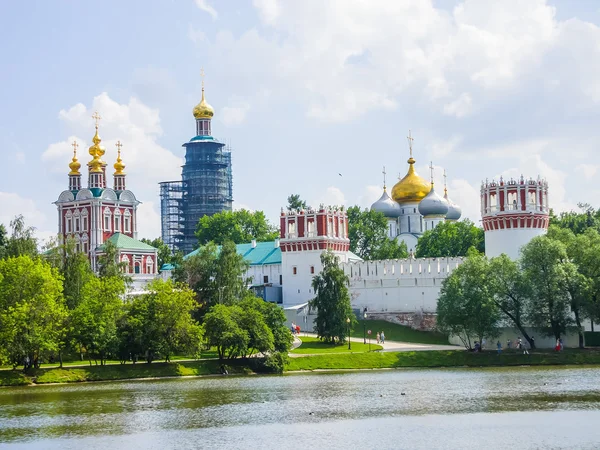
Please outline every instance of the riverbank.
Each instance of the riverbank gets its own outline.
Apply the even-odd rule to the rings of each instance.
[[[285,368],[285,372],[339,370],[413,368],[466,367],[505,367],[529,365],[533,366],[566,365],[600,365],[600,349],[569,349],[559,353],[548,350],[539,350],[527,355],[515,351],[503,352],[500,356],[491,350],[481,353],[467,352],[463,350],[437,351],[342,353],[309,355],[298,358],[290,358]],[[157,362],[150,364],[145,363],[117,365],[55,368],[41,369],[25,375],[20,371],[0,370],[0,386],[14,386],[38,384],[68,383],[153,378],[220,375],[223,364],[229,373],[242,375],[256,373],[259,361],[254,358],[246,361],[238,360],[221,362],[217,360],[206,360],[164,363]]]

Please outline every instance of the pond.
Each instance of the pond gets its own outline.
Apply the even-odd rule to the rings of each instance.
[[[0,447],[32,449],[105,448],[117,449],[212,448],[352,448],[461,449],[486,447],[495,449],[534,448],[597,448],[600,441],[600,368],[511,368],[504,369],[392,370],[290,375],[156,380],[25,387],[0,389]]]

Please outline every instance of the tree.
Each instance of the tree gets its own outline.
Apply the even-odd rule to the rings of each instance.
[[[7,243],[7,233],[6,229],[4,225],[0,223],[0,258],[2,255],[5,247]]]
[[[570,311],[570,301],[568,292],[565,288],[567,275],[564,263],[567,257],[565,244],[545,236],[539,236],[534,238],[521,249],[521,268],[532,291],[530,306],[529,317],[533,325],[543,330],[550,330],[546,333],[558,339],[566,332],[566,328],[571,322]]]
[[[173,254],[170,248],[163,242],[161,238],[156,238],[152,240],[144,238],[142,238],[141,241],[151,246],[156,248],[158,250],[157,254],[158,264],[159,269],[165,264],[171,263],[173,259]]]
[[[445,279],[442,285],[437,306],[437,324],[440,330],[446,333],[457,336],[462,341],[465,348],[472,349],[471,338],[476,337],[480,343],[486,337],[495,337],[498,333],[498,324],[499,318],[498,309],[494,300],[492,291],[487,282],[487,278],[489,271],[489,263],[485,257],[472,250],[469,254],[467,259]]]
[[[571,211],[567,212],[561,212],[557,217],[551,209],[550,214],[550,225],[559,228],[571,230],[576,235],[584,233],[587,229],[592,228],[600,232],[600,209],[596,210],[588,204],[584,203],[579,203],[578,205],[580,212]]]
[[[253,239],[260,242],[271,241],[277,238],[279,234],[277,227],[270,225],[262,211],[251,212],[243,209],[236,211],[226,211],[215,214],[211,216],[204,216],[199,220],[196,231],[196,235],[201,246],[211,242],[220,245],[227,241],[231,241],[237,244],[250,242]]]
[[[62,345],[63,327],[67,314],[62,293],[62,280],[58,271],[41,259],[24,255],[0,260],[0,356],[16,366],[22,363],[25,370],[39,367],[43,358],[58,351]]]
[[[22,215],[18,215],[10,222],[11,234],[6,241],[4,246],[0,246],[0,258],[17,257],[17,256],[26,255],[32,257],[32,258],[38,255],[38,242],[34,235],[34,227],[26,227],[24,218]]]
[[[331,251],[321,253],[322,272],[313,278],[312,286],[316,295],[314,299],[310,301],[310,307],[317,310],[317,316],[315,322],[315,330],[320,338],[331,343],[337,341],[341,343],[345,342],[349,330],[347,320],[350,319],[350,329],[357,323],[352,311],[347,283],[348,278],[339,266],[339,260]]]
[[[95,360],[99,359],[101,365],[105,365],[107,359],[109,355],[116,353],[119,340],[117,330],[117,325],[123,312],[121,296],[125,293],[125,282],[119,277],[93,277],[87,281],[82,290],[82,299],[72,313],[71,323],[76,341],[86,348],[90,364],[92,355]]]
[[[531,290],[527,280],[516,262],[511,259],[507,255],[503,254],[498,257],[491,259],[489,270],[489,281],[493,296],[494,301],[499,310],[511,321],[527,341],[532,349],[535,349],[535,342],[529,335],[525,328],[531,295]]]
[[[483,229],[476,227],[470,220],[466,219],[458,222],[443,222],[439,224],[434,228],[425,232],[418,241],[416,249],[416,257],[422,258],[466,256],[470,247],[483,254],[485,250],[484,243],[484,234]]]
[[[176,267],[173,273],[173,277],[177,282],[185,283],[195,292],[198,309],[196,317],[200,319],[208,310],[212,306],[218,304],[231,305],[241,300],[247,293],[248,279],[244,277],[248,267],[248,263],[237,251],[235,244],[228,240],[219,248],[210,243],[200,248],[196,253],[189,256]]]
[[[296,194],[291,194],[287,199],[288,203],[287,207],[288,211],[297,210],[305,210],[308,208],[306,202],[300,198],[300,195]]]
[[[243,314],[243,311],[238,305],[230,306],[219,304],[212,307],[204,317],[203,333],[209,346],[216,346],[219,359],[232,358],[246,353],[247,351],[250,338],[247,331],[240,326],[236,319]]]
[[[127,342],[136,343],[130,353],[140,352],[145,355],[147,363],[151,363],[157,355],[161,355],[167,363],[176,352],[191,354],[199,352],[201,340],[201,330],[199,325],[192,317],[192,313],[196,306],[193,292],[185,286],[168,281],[157,279],[147,286],[147,293],[135,297],[127,307],[127,319],[122,325]]]
[[[399,244],[397,240],[388,238],[388,225],[387,220],[382,213],[365,209],[363,211],[358,205],[347,209],[350,246],[350,250],[365,260],[397,259],[409,257],[406,245],[403,241]]]

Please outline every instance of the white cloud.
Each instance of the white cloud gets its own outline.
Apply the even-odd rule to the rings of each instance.
[[[160,233],[159,205],[153,202],[158,196],[158,182],[180,178],[182,160],[160,145],[157,140],[162,133],[159,111],[147,106],[137,99],[132,97],[127,104],[120,104],[112,99],[107,93],[103,93],[94,98],[89,108],[80,103],[60,112],[59,117],[63,124],[74,133],[65,141],[50,144],[41,157],[54,173],[67,173],[72,154],[71,141],[76,140],[79,145],[78,158],[82,166],[83,184],[86,185],[86,165],[90,158],[87,149],[95,132],[91,115],[97,110],[102,117],[100,123],[99,134],[106,151],[103,159],[108,163],[108,185],[112,183],[112,166],[116,159],[116,149],[115,144],[119,139],[123,145],[122,150],[123,161],[126,165],[127,185],[143,203],[140,214],[144,214],[144,220],[139,220],[139,233],[141,237],[157,237]],[[86,136],[89,141],[81,137]]]
[[[190,25],[188,29],[188,37],[193,43],[197,45],[204,42],[206,40],[206,36],[204,32],[195,28],[194,27]]]
[[[246,118],[246,115],[250,108],[250,105],[247,103],[243,103],[236,106],[227,106],[223,108],[219,116],[223,123],[228,126],[233,126],[238,125],[244,122]]]
[[[593,178],[596,174],[597,173],[599,168],[600,168],[600,165],[592,164],[581,164],[577,166],[577,170],[582,172],[585,178],[585,179],[589,180]]]
[[[253,4],[258,10],[262,20],[265,23],[270,24],[274,24],[280,13],[280,6],[278,0],[253,0]]]
[[[341,206],[346,205],[345,197],[343,193],[339,188],[333,186],[329,186],[324,192],[320,193],[316,199],[311,204],[315,208],[322,204],[326,206]]]
[[[218,15],[217,11],[210,5],[209,5],[207,0],[195,0],[196,6],[203,11],[207,12],[212,18],[213,20],[217,20]]]
[[[4,224],[9,231],[9,223],[18,215],[23,215],[26,226],[31,226],[35,228],[35,234],[42,244],[52,237],[56,236],[56,230],[52,231],[53,225],[48,219],[45,214],[38,209],[35,201],[29,198],[25,198],[16,193],[0,192],[0,224]]]
[[[364,188],[364,192],[358,197],[357,201],[357,205],[363,208],[370,208],[372,204],[380,198],[383,192],[382,186],[373,185],[369,185]],[[392,195],[391,194],[391,190],[392,186],[388,187],[388,194]],[[346,206],[352,206],[351,204]]]
[[[454,116],[458,118],[461,118],[471,113],[472,111],[472,100],[470,95],[466,93],[462,93],[457,99],[450,103],[446,104],[443,108],[443,113],[447,115]]]

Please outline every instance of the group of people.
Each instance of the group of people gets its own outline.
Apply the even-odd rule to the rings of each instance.
[[[558,338],[560,339],[557,339],[555,347],[555,351],[561,352],[564,348],[564,346],[562,338]]]
[[[523,355],[524,354],[530,355],[526,345],[521,338],[522,337],[517,337],[514,343],[515,345],[515,349],[523,351]],[[484,338],[481,343],[476,341],[474,345],[474,352],[481,352],[485,347],[486,342]],[[499,339],[496,344],[497,353],[500,355],[502,351],[502,345]],[[512,339],[507,339],[507,349],[511,349],[513,345]],[[533,336],[530,338],[532,343],[536,342]],[[560,341],[562,351],[562,338]],[[557,350],[558,348],[559,342],[557,339]]]
[[[385,342],[385,336],[384,331],[382,331],[376,333],[376,338],[377,344],[384,344]]]
[[[294,323],[293,322],[290,328],[293,335],[299,335],[301,330],[299,326]]]

